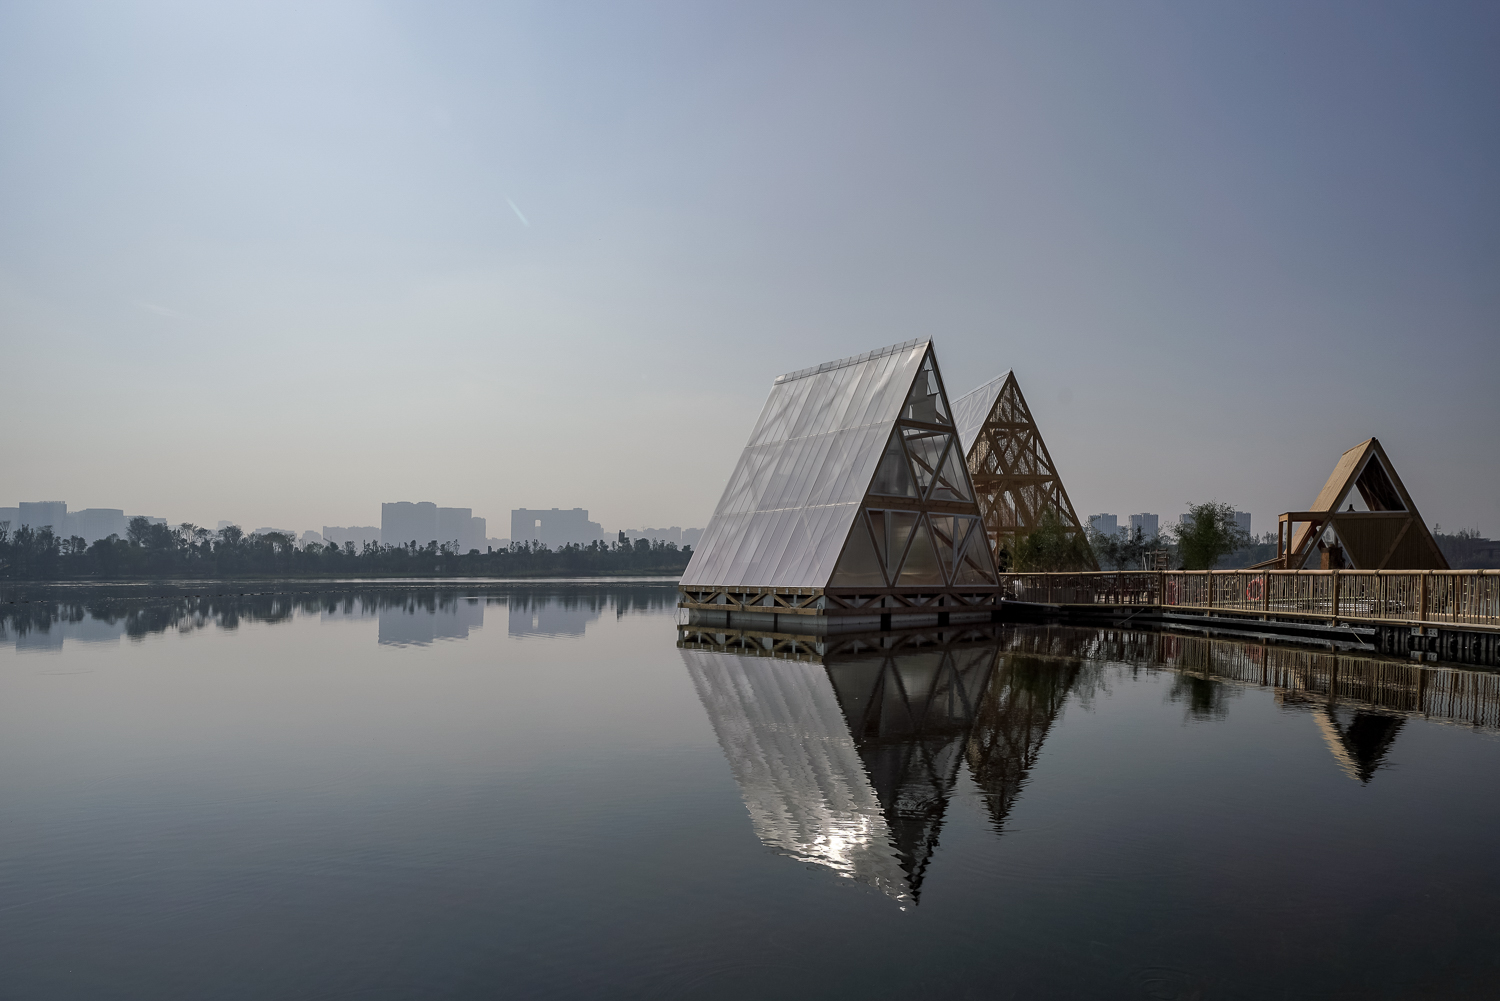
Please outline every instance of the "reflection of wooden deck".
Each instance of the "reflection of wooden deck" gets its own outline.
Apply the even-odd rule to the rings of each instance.
[[[1167,668],[1204,677],[1270,688],[1285,702],[1370,710],[1500,731],[1500,675],[1354,654],[1236,640],[1117,629],[1065,628],[1015,631],[1010,648],[1057,656],[1112,660]]]
[[[879,651],[893,655],[949,647],[996,645],[1002,654],[1019,654],[1069,662],[1088,661],[1122,662],[1274,689],[1284,701],[1362,708],[1465,725],[1500,730],[1500,674],[1431,665],[1357,653],[1318,650],[1238,639],[1215,638],[1123,628],[985,626],[942,630],[918,629],[830,637],[748,630],[721,630],[679,625],[679,647],[817,663]]]

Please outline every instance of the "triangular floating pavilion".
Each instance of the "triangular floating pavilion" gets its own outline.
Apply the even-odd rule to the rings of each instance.
[[[991,546],[996,554],[1014,552],[1018,540],[1039,526],[1046,512],[1054,515],[1066,533],[1082,540],[1087,537],[1012,371],[1007,372],[954,402],[954,419]],[[1090,547],[1081,546],[1094,571],[1099,569]]]
[[[796,632],[849,628],[989,621],[999,605],[996,572],[931,342],[922,338],[778,377],[717,507],[681,580],[682,603],[695,623],[781,628]]]

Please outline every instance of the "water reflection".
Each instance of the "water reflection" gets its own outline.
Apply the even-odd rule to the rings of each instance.
[[[998,629],[871,635],[776,649],[775,638],[743,633],[705,633],[685,628],[678,646],[745,801],[757,837],[766,845],[876,887],[899,901],[918,901],[923,879],[937,847],[947,809],[965,761],[986,794],[997,828],[1021,787],[1067,689],[1079,673],[1077,663],[1059,672],[1042,658],[1021,656],[1003,665]]]
[[[1224,722],[1231,702],[1251,686],[1270,690],[1279,706],[1308,712],[1342,772],[1365,784],[1383,767],[1408,716],[1500,730],[1500,676],[1304,648],[1141,631],[1009,626],[819,638],[681,626],[678,646],[762,842],[801,861],[823,865],[902,900],[916,903],[964,765],[978,789],[998,835],[1038,762],[1045,740],[1071,697],[1086,705],[1114,671],[1172,674],[1165,698],[1182,703],[1189,722]]]
[[[67,642],[107,643],[168,633],[189,633],[208,628],[233,630],[243,623],[281,624],[300,616],[317,616],[321,620],[376,619],[376,643],[394,646],[422,646],[445,640],[462,640],[484,625],[486,607],[505,606],[510,637],[584,636],[586,627],[612,608],[617,618],[633,614],[664,614],[675,606],[675,590],[664,584],[506,586],[465,584],[462,588],[395,585],[314,587],[298,582],[283,587],[264,583],[262,591],[196,591],[183,587],[147,596],[138,587],[60,588],[58,596],[32,595],[0,605],[0,643],[25,652],[58,653]]]
[[[466,639],[471,629],[483,627],[486,598],[469,596],[448,596],[451,600],[440,600],[431,593],[410,593],[378,606],[378,643],[385,645],[427,645],[437,640]]]
[[[1042,656],[1013,652],[1002,658],[982,701],[977,723],[969,739],[966,758],[972,776],[982,792],[995,833],[1002,833],[1004,822],[1037,761],[1044,742],[1065,701],[1085,672],[1083,662],[1077,658]]]
[[[584,636],[588,625],[599,619],[609,602],[609,596],[596,593],[568,596],[519,594],[511,596],[509,604],[508,634],[515,637],[534,636]]]

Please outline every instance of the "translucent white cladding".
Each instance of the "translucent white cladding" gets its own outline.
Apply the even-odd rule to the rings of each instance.
[[[965,456],[967,456],[996,402],[1010,372],[1006,372],[953,402],[954,423]]]
[[[757,837],[768,846],[804,862],[826,866],[844,876],[875,887],[899,901],[909,898],[907,878],[891,846],[891,834],[877,794],[862,763],[826,670],[816,665],[684,648],[680,651],[740,790]]]
[[[680,582],[685,586],[823,587],[827,584],[930,342],[923,338],[778,377],[713,516]]]

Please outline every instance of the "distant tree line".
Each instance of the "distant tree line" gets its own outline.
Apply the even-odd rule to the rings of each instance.
[[[1012,552],[1001,553],[1002,568],[1017,572],[1075,572],[1091,569],[1090,552],[1103,570],[1138,570],[1154,568],[1158,554],[1164,555],[1168,568],[1196,570],[1218,568],[1237,553],[1253,557],[1240,566],[1274,557],[1274,536],[1270,537],[1268,553],[1265,540],[1255,540],[1234,521],[1234,507],[1228,504],[1212,501],[1189,505],[1188,515],[1178,527],[1168,526],[1159,536],[1146,537],[1139,527],[1122,535],[1101,533],[1090,527],[1083,535],[1063,523],[1054,512],[1044,511],[1035,529],[1018,539]]]
[[[692,549],[645,539],[602,542],[553,548],[524,542],[499,551],[459,553],[457,542],[389,545],[367,543],[362,547],[313,544],[299,548],[290,536],[280,533],[246,535],[240,527],[233,525],[214,531],[187,523],[173,527],[137,518],[130,521],[126,539],[114,535],[89,543],[81,537],[60,538],[49,528],[23,527],[13,532],[0,522],[0,579],[45,580],[151,578],[220,578],[241,576],[502,577],[624,576],[681,574],[691,557]]]

